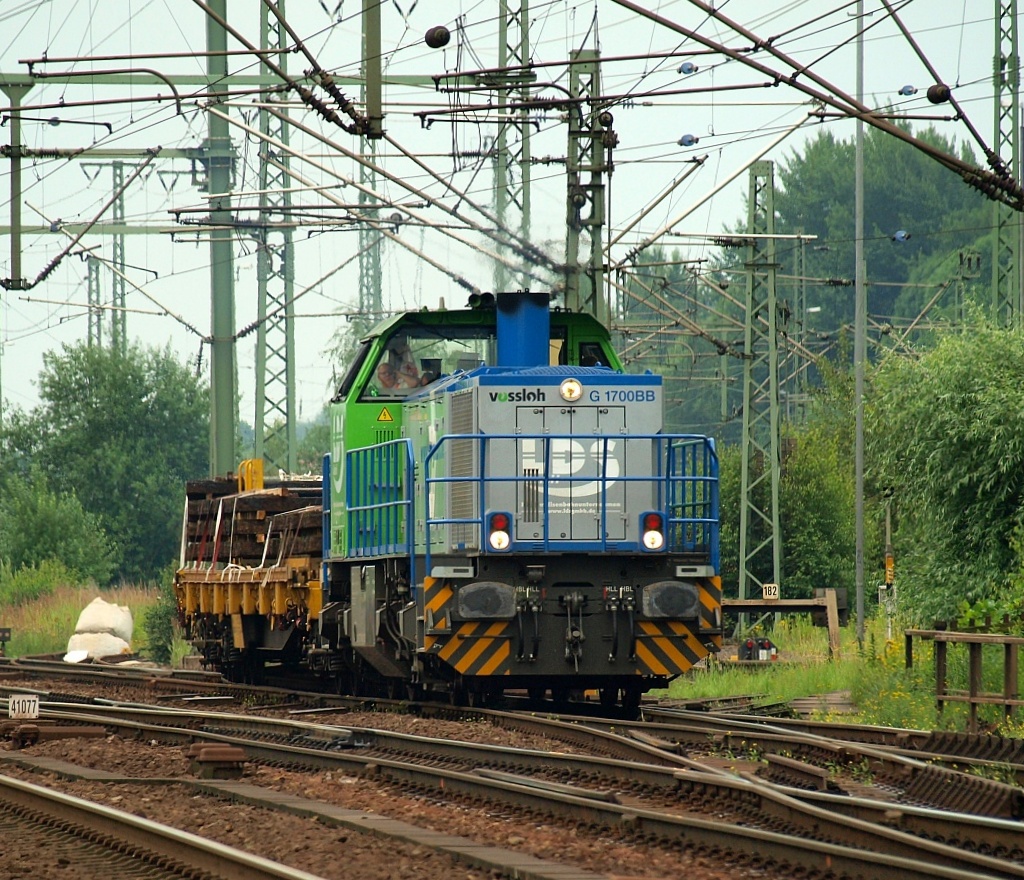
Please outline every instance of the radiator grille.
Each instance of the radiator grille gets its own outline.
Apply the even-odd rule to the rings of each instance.
[[[523,468],[523,476],[527,478],[523,483],[522,508],[522,522],[527,523],[539,523],[541,519],[540,513],[542,492],[540,474],[540,469],[536,467]]]
[[[476,460],[477,456],[476,444],[470,440],[458,440],[451,443],[449,471],[452,478],[467,478],[463,481],[455,481],[450,484],[450,518],[473,518],[477,515],[475,509],[475,496],[473,479],[477,474]],[[470,390],[452,395],[450,415],[452,434],[474,434],[474,395]],[[465,524],[452,524],[452,542],[468,547],[475,546],[476,527]]]

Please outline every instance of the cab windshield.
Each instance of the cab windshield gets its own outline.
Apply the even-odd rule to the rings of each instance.
[[[496,344],[494,329],[487,327],[432,328],[427,326],[411,327],[399,327],[387,341],[375,363],[369,380],[363,394],[363,398],[403,398],[416,389],[430,384],[443,376],[449,376],[459,371],[466,372],[485,364],[493,363]]]

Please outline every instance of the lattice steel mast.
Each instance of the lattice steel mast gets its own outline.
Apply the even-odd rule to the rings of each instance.
[[[758,556],[768,547],[772,554],[772,582],[780,583],[782,550],[779,511],[779,487],[781,467],[779,396],[778,309],[776,287],[776,248],[774,236],[774,164],[769,161],[758,161],[751,165],[747,231],[753,236],[747,248],[746,269],[747,278],[743,383],[743,439],[741,470],[741,502],[739,564],[739,599],[747,598],[751,581],[759,587],[764,583],[758,576]]]
[[[604,324],[608,323],[609,309],[604,290],[604,259],[603,230],[605,219],[605,175],[610,172],[611,154],[616,138],[610,127],[612,120],[610,113],[598,111],[597,106],[601,96],[599,52],[592,50],[577,50],[570,53],[570,90],[572,101],[569,107],[569,135],[567,161],[567,222],[565,304],[568,309],[592,314]]]
[[[259,152],[260,227],[257,234],[258,316],[260,322],[257,335],[256,358],[255,458],[264,459],[271,469],[294,473],[297,469],[297,433],[294,306],[292,302],[294,283],[293,232],[285,224],[291,220],[290,167],[292,161],[288,152],[275,153],[269,143],[263,141]],[[282,70],[287,70],[288,36],[279,18],[272,13],[266,4],[262,4],[260,11],[261,49],[274,50],[274,60]],[[284,105],[276,115],[263,106],[259,112],[260,133],[289,145],[289,128]],[[278,10],[284,15],[284,0],[278,0]],[[261,98],[266,104],[272,100],[272,95],[268,93]],[[276,215],[284,222],[278,227],[272,222]]]
[[[529,0],[522,0],[517,9],[511,8],[508,0],[500,0],[498,69],[508,72],[501,76],[499,85],[512,85],[518,83],[518,108],[510,113],[508,106],[509,89],[499,87],[497,100],[499,125],[495,146],[495,213],[502,230],[510,230],[527,242],[530,238],[530,206],[531,162],[530,128],[527,105],[530,97],[530,85],[536,77],[524,69],[530,58],[529,35]],[[494,272],[494,287],[496,291],[510,290],[512,285],[528,286],[527,279],[521,276],[516,279],[511,278],[511,271],[505,263],[496,260]],[[499,245],[499,253],[511,258],[522,251]]]
[[[1019,110],[1020,60],[1018,36],[1017,0],[995,0],[995,48],[993,71],[995,129],[993,151],[1008,164],[1007,171],[1015,180],[1020,181],[1020,114]],[[993,317],[998,325],[1009,327],[1020,325],[1024,311],[1021,300],[1021,226],[1024,216],[1010,207],[997,201],[993,205],[993,228],[992,293]]]

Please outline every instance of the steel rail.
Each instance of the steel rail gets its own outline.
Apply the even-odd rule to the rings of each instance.
[[[153,855],[155,861],[165,860],[182,866],[180,873],[188,877],[190,870],[198,869],[222,880],[324,880],[317,875],[278,864],[262,857],[243,852],[215,841],[160,824],[154,821],[9,777],[0,775],[0,804],[10,804],[45,815],[93,837],[100,835],[110,841],[109,848],[119,851],[136,847]]]

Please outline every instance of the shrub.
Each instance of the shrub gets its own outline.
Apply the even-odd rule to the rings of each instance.
[[[25,565],[15,571],[9,563],[0,561],[0,606],[5,607],[22,606],[52,594],[60,587],[74,584],[78,578],[61,561],[54,559],[46,559],[34,565]]]
[[[145,633],[148,657],[158,663],[166,664],[170,663],[174,654],[176,640],[181,639],[177,624],[177,609],[171,572],[167,571],[161,579],[156,602],[145,610],[142,620],[142,628]]]

